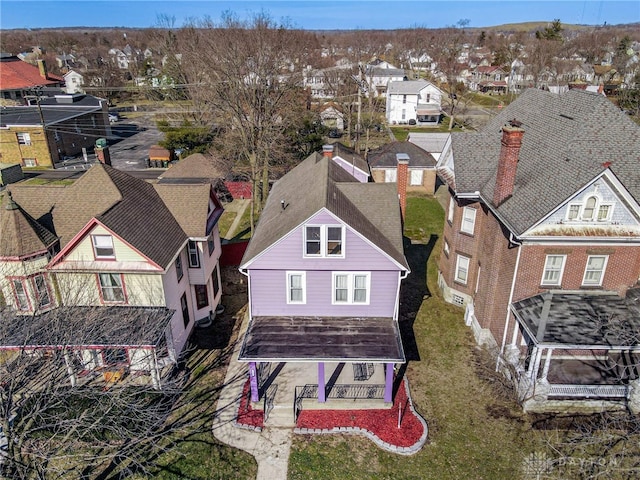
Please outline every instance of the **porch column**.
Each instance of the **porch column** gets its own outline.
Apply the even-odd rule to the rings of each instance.
[[[257,375],[256,362],[249,362],[249,375],[250,379],[251,399],[252,402],[257,402],[259,399],[258,382]]]
[[[392,403],[393,399],[393,385],[394,367],[394,363],[386,363],[385,380],[384,403]]]
[[[515,347],[517,344],[517,339],[519,331],[519,328],[518,323],[516,320],[514,323],[514,328],[511,343],[511,345]]]
[[[536,347],[533,366],[531,374],[531,379],[535,382],[537,378],[538,373],[542,355],[542,351],[543,349],[539,347]]]
[[[73,387],[75,387],[77,383],[77,379],[69,356],[68,350],[65,349],[63,353],[64,358],[67,369],[67,372],[69,376],[71,385]]]
[[[542,380],[546,382],[550,366],[550,363],[552,355],[553,349],[549,348],[548,347],[543,369],[542,376]]]
[[[322,403],[326,402],[326,390],[325,375],[324,362],[318,362],[318,401]]]

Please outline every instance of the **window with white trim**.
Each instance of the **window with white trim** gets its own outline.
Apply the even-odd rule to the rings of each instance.
[[[27,146],[31,145],[31,141],[30,134],[25,132],[20,132],[16,133],[17,140],[20,145],[27,145]]]
[[[200,263],[199,254],[197,242],[190,240],[188,242],[188,248],[189,268],[200,268]]]
[[[477,210],[473,208],[469,207],[464,207],[463,212],[461,223],[461,232],[473,235],[474,231],[476,214]]]
[[[96,259],[114,259],[115,255],[112,236],[108,235],[91,235],[92,245],[93,245],[94,253]]]
[[[121,274],[115,273],[98,273],[103,302],[108,303],[124,303],[125,299],[123,285],[123,280]]]
[[[12,282],[16,304],[17,308],[22,311],[26,311],[30,310],[29,302],[27,293],[22,279],[13,279]]]
[[[22,162],[25,167],[35,167],[37,166],[37,162],[36,158],[22,158]]]
[[[466,285],[468,280],[469,269],[470,259],[462,255],[458,254],[457,257],[455,275],[455,281]]]
[[[413,169],[411,170],[410,171],[410,185],[413,186],[418,186],[422,185],[423,179],[423,170],[417,169]]]
[[[608,259],[608,256],[604,255],[590,255],[587,260],[582,286],[601,286]]]
[[[455,202],[453,197],[450,197],[448,208],[447,222],[448,221],[451,225],[453,222],[455,207]]]
[[[206,284],[194,284],[194,289],[196,300],[196,308],[199,310],[204,308],[209,305],[208,292]]]
[[[546,255],[545,265],[541,282],[541,285],[552,285],[556,286],[561,285],[563,271],[566,259],[566,255]]]
[[[344,240],[345,230],[343,226],[339,225],[307,225],[304,230],[305,236],[304,257],[340,257],[344,256]]]
[[[393,168],[394,169],[385,169],[385,183],[395,183],[397,180],[397,169]]]
[[[332,304],[369,304],[370,288],[370,273],[366,272],[334,272],[332,279],[333,294],[332,299]]]
[[[37,301],[38,307],[47,307],[52,303],[51,298],[47,284],[45,276],[42,274],[38,274],[33,277],[34,290],[36,294]]]
[[[586,222],[597,221],[601,222],[610,221],[614,205],[612,202],[602,202],[596,195],[589,196],[583,203],[574,202],[568,205],[566,217],[567,221],[584,221]]]
[[[445,255],[448,257],[450,253],[450,246],[447,240],[445,238],[444,243],[443,250]]]
[[[287,304],[306,304],[306,273],[302,271],[295,272],[286,272],[287,280]]]

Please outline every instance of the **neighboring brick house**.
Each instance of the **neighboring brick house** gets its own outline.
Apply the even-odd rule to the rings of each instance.
[[[398,165],[398,159],[402,158],[408,160],[408,166],[406,182],[408,191],[425,192],[432,195],[435,191],[436,179],[436,161],[431,154],[413,143],[406,141],[386,144],[375,150],[369,151],[368,160],[374,182],[397,183]]]
[[[447,207],[438,280],[446,301],[466,307],[465,319],[479,342],[496,349],[501,367],[508,368],[516,382],[525,408],[530,411],[617,408],[640,410],[640,385],[637,360],[640,353],[640,311],[638,307],[640,266],[640,128],[603,96],[574,89],[560,96],[530,88],[478,133],[453,134],[450,145],[439,160],[439,174],[447,182],[451,196]]]
[[[392,401],[394,366],[405,362],[398,322],[400,282],[410,273],[403,251],[401,212],[396,185],[360,182],[326,155],[314,153],[275,183],[240,266],[240,271],[249,277],[249,321],[239,356],[240,361],[249,363],[252,399],[257,402],[260,389],[266,392],[265,376],[260,375],[261,365],[281,364],[285,367],[278,375],[293,379],[285,382],[297,391],[278,390],[275,402],[289,413],[294,399],[307,402],[302,408],[321,408],[324,403],[333,403],[332,408],[345,408],[340,397],[351,398],[348,408],[357,408],[357,399],[374,402],[382,408]],[[317,378],[317,383],[309,384],[308,376]]]
[[[64,79],[56,75],[48,73],[44,60],[38,60],[38,66],[35,66],[21,60],[16,56],[8,56],[5,54],[0,54],[0,94],[3,99],[24,102],[26,97],[34,95],[34,89],[42,89],[60,91],[64,86]]]
[[[176,361],[182,351],[197,320],[213,317],[221,296],[218,262],[221,250],[217,222],[223,211],[210,184],[189,185],[177,184],[154,185],[130,176],[107,165],[97,164],[70,186],[40,186],[12,184],[0,204],[0,290],[14,313],[14,319],[3,318],[14,325],[9,334],[3,336],[0,350],[30,345],[37,349],[67,348],[58,342],[60,330],[46,328],[49,323],[65,317],[73,324],[76,345],[69,351],[80,358],[83,372],[105,368],[105,350],[118,357],[118,365],[127,372],[146,371],[157,386],[160,367]],[[37,331],[27,328],[28,323],[39,326]],[[86,324],[76,317],[87,317]]]
[[[111,132],[109,125],[107,102],[96,97],[81,94],[69,95],[64,94],[41,98],[39,105],[7,107],[0,110],[0,137],[2,161],[8,163],[15,162],[27,167],[44,166],[53,168],[67,157],[73,157],[81,154],[83,148],[91,150],[98,138],[110,136]]]

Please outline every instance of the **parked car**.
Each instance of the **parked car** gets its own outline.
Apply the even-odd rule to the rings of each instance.
[[[120,119],[119,115],[116,113],[109,113],[108,118],[109,118],[109,122],[112,123],[118,122]]]

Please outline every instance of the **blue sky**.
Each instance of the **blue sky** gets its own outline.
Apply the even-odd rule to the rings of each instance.
[[[564,23],[598,25],[640,22],[640,1],[596,0],[532,1],[510,0],[484,1],[454,0],[351,0],[335,1],[301,0],[294,1],[282,0],[261,1],[247,0],[133,0],[129,1],[89,0],[66,1],[50,0],[0,0],[0,29],[84,26],[105,27],[152,27],[158,25],[159,16],[175,17],[175,27],[183,25],[190,18],[201,19],[208,16],[217,22],[224,11],[233,11],[239,16],[262,11],[267,12],[273,20],[288,19],[293,26],[305,29],[388,29],[416,27],[436,28],[455,24],[462,19],[468,19],[470,28],[529,21],[550,21],[558,17]]]

